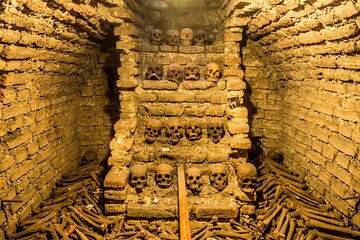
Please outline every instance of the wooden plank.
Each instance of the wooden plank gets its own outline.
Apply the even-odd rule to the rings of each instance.
[[[179,219],[180,235],[180,239],[183,240],[191,240],[190,225],[189,218],[189,214],[187,198],[187,194],[185,182],[185,177],[184,168],[182,164],[178,164],[178,193],[179,213]]]

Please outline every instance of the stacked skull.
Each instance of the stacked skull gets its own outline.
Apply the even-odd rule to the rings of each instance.
[[[154,63],[152,63],[148,65],[145,75],[145,79],[150,80],[161,80],[163,77],[163,68],[160,64]]]
[[[202,172],[201,169],[200,169],[196,167],[191,167],[187,169],[185,173],[186,177],[186,184],[187,188],[191,190],[194,194],[198,194],[203,188],[204,184],[203,186]]]
[[[226,165],[222,164],[215,164],[209,166],[210,174],[210,181],[213,187],[219,191],[221,191],[227,186],[228,182],[228,178],[227,174]]]
[[[197,123],[193,121],[188,121],[185,128],[185,134],[187,138],[191,141],[193,141],[198,140],[202,138],[202,129],[199,123]]]
[[[207,127],[208,135],[208,136],[212,142],[217,143],[221,142],[220,141],[223,137],[225,133],[224,127],[222,121],[218,119],[216,119],[209,122]]]
[[[166,124],[166,134],[168,138],[170,144],[175,145],[179,142],[182,137],[183,139],[184,131],[182,124],[179,120],[175,119],[170,119],[172,120],[168,120]]]
[[[134,166],[130,168],[130,175],[129,182],[130,186],[136,189],[142,190],[147,184],[147,177],[148,179],[147,172],[147,167],[143,165],[134,165]]]
[[[171,165],[164,163],[159,165],[158,165],[155,170],[156,176],[155,175],[155,180],[157,184],[160,188],[167,188],[171,186],[173,182],[173,168]]]
[[[146,126],[144,134],[145,134],[145,138],[146,142],[150,144],[156,141],[157,137],[161,134],[162,125],[161,121],[160,121],[156,119],[149,119]]]

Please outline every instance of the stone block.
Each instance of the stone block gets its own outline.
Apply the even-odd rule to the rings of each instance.
[[[345,138],[341,136],[335,135],[333,135],[329,137],[329,143],[337,149],[342,152],[348,155],[353,157],[355,156],[357,151],[357,147],[352,142]]]
[[[116,132],[120,132],[120,130],[124,131],[124,130],[128,132],[133,133],[135,132],[138,120],[137,118],[130,118],[128,119],[122,119],[116,122],[114,126],[115,133]]]
[[[126,78],[120,77],[122,78],[116,81],[116,86],[121,90],[128,90],[135,89],[138,85],[138,81],[134,77],[130,77]]]
[[[224,105],[219,105],[217,106],[209,107],[205,109],[205,114],[206,116],[219,117],[223,117],[225,114],[226,106]]]
[[[171,117],[172,116],[182,116],[184,113],[184,108],[179,106],[180,107],[174,106],[170,107],[165,107],[165,116]]]
[[[146,80],[142,82],[142,87],[143,89],[154,90],[177,90],[179,86],[174,82],[172,82],[164,80],[152,80],[154,81],[148,80]]]
[[[251,145],[251,143],[249,139],[244,137],[245,136],[239,135],[241,136],[234,135],[230,140],[230,147],[233,149],[250,149]]]
[[[217,86],[218,90],[221,90],[222,91],[226,89],[226,80],[224,79],[219,79],[218,84],[217,82]]]
[[[137,48],[137,46],[136,42],[130,41],[117,41],[116,44],[116,49],[121,50],[133,50]]]
[[[140,204],[142,205],[134,204],[128,204],[127,209],[127,216],[130,217],[134,217],[144,219],[142,218],[151,219],[172,219],[176,217],[177,215],[177,206],[176,204],[170,205],[150,205]]]
[[[161,45],[160,45],[160,51],[163,52],[178,52],[178,46]]]
[[[107,201],[112,202],[110,201],[117,202],[123,203],[127,200],[128,192],[125,190],[111,190],[105,189],[104,193],[104,197]]]
[[[118,69],[117,67],[117,71],[120,76],[125,75],[125,74],[128,75],[138,75],[140,74],[138,68],[135,67],[131,68],[123,67],[119,67]]]
[[[224,77],[233,76],[239,77],[241,80],[244,76],[244,74],[243,70],[239,69],[224,69],[223,71],[223,75]]]
[[[158,52],[159,50],[159,45],[155,45],[147,43],[143,43],[138,45],[138,50],[142,52]]]
[[[12,167],[15,166],[15,160],[13,156],[7,155],[5,156],[4,157],[0,159],[0,173],[3,172]]]
[[[206,103],[208,102],[214,104],[223,104],[227,103],[227,97],[223,94],[218,94],[214,92],[205,92],[196,95],[196,102],[201,103]]]
[[[227,120],[226,125],[228,130],[231,135],[238,134],[248,133],[249,131],[249,127],[247,119],[232,119],[228,121]]]
[[[209,53],[223,53],[225,48],[224,44],[223,43],[220,43],[212,45],[207,45],[206,47],[206,51]]]
[[[243,107],[232,108],[234,109],[227,108],[226,111],[226,116],[230,119],[234,118],[237,119],[247,119],[248,115],[248,111],[247,108]]]
[[[190,214],[195,216],[197,220],[198,219],[210,219],[214,216],[216,216],[220,219],[235,219],[238,217],[238,213],[239,211],[237,206],[235,205],[231,205],[226,204],[222,205],[207,205],[195,206],[191,206],[191,212]]]
[[[117,36],[127,35],[130,36],[140,36],[141,32],[136,26],[130,23],[122,23],[122,24],[115,27],[114,30],[114,35]]]
[[[196,117],[202,117],[204,116],[204,112],[205,108],[203,107],[186,107],[185,110],[185,112],[187,116]]]
[[[223,148],[211,148],[213,149],[209,149],[208,153],[207,151],[207,156],[206,158],[209,163],[216,163],[227,162],[229,158],[229,153],[230,155],[229,149]]]
[[[119,167],[112,167],[106,176],[103,183],[105,188],[118,189],[124,189],[128,181],[130,171],[129,170],[127,167],[117,168]],[[105,193],[107,191],[106,189]]]
[[[188,53],[186,54],[195,53],[201,53],[205,52],[205,47],[203,46],[179,46],[179,52],[182,53]]]
[[[152,93],[139,93],[138,96],[138,100],[141,102],[155,102],[157,99],[157,95]]]
[[[116,150],[112,150],[111,155],[108,160],[108,165],[111,166],[126,166],[130,165],[131,162],[133,158],[131,154],[126,151],[117,150],[116,148]]]
[[[181,103],[184,102],[195,102],[195,95],[190,93],[191,94],[181,93],[159,93],[158,96],[158,101],[161,102]]]
[[[146,110],[148,114],[148,115],[153,116],[162,116],[165,114],[165,110],[164,107],[160,106],[145,106]]]
[[[241,79],[243,78],[227,78],[227,89],[230,91],[236,91],[245,90],[246,88],[246,83]]]
[[[243,35],[242,32],[234,32],[226,31],[223,36],[224,42],[239,42],[243,39]]]
[[[112,139],[109,145],[110,149],[112,150],[129,151],[130,151],[132,147],[134,144],[134,137],[130,137],[125,139],[121,138],[116,138]]]
[[[185,89],[190,90],[205,90],[211,88],[213,85],[213,83],[208,81],[186,81],[182,82],[182,85]]]

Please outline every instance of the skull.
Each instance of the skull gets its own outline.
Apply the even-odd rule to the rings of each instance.
[[[180,43],[185,46],[188,46],[192,45],[193,41],[193,36],[194,34],[192,29],[189,28],[185,28],[180,31]]]
[[[199,168],[195,167],[190,167],[192,168],[188,168],[185,173],[186,175],[186,182],[187,188],[191,190],[192,192],[197,193],[201,191],[203,187],[203,182],[201,174],[202,174],[201,170]]]
[[[205,43],[206,38],[207,36],[207,32],[204,30],[202,29],[200,29],[196,31],[194,37],[194,45],[204,45]]]
[[[183,79],[183,69],[180,65],[176,63],[173,63],[169,65],[169,67],[167,75],[167,80],[174,82],[176,82],[178,85]]]
[[[150,43],[159,45],[160,44],[163,42],[163,37],[164,39],[163,32],[161,29],[153,29],[150,36]]]
[[[196,123],[192,122],[194,121],[189,121],[186,126],[185,130],[185,134],[188,139],[192,141],[201,139],[202,135],[202,130],[200,125]]]
[[[81,161],[81,165],[85,165],[98,160],[97,152],[93,150],[89,150],[85,152],[83,156]]]
[[[224,136],[225,132],[223,124],[221,121],[221,120],[216,119],[209,122],[207,127],[208,133],[208,137],[215,143],[219,143],[223,136]]]
[[[149,120],[148,121],[145,130],[145,138],[146,142],[150,144],[154,142],[160,134],[161,128],[162,128],[162,124],[161,121],[155,119],[151,119]]]
[[[238,166],[237,170],[237,174],[238,182],[239,186],[243,192],[249,194],[253,194],[255,190],[257,182],[257,170],[255,166],[253,164],[249,163],[243,163]]]
[[[151,63],[147,68],[147,70],[145,74],[145,79],[150,80],[161,80],[163,76],[163,69],[161,65],[156,63]]]
[[[136,189],[143,189],[147,184],[147,170],[146,166],[142,165],[134,165],[130,170],[130,177],[129,182],[130,186]]]
[[[220,76],[220,67],[217,63],[211,62],[213,63],[209,63],[206,67],[206,74],[205,72],[206,78],[207,80],[213,82],[217,82],[219,80]]]
[[[171,29],[173,30],[168,30],[166,33],[166,43],[169,45],[171,45],[175,46],[179,44],[179,37],[180,39],[179,31],[177,30]]]
[[[186,65],[184,71],[184,76],[186,80],[199,80],[200,78],[200,71],[199,67],[195,64],[194,63],[190,63]]]
[[[163,163],[163,164],[158,165],[155,170],[156,175],[155,180],[157,184],[160,188],[167,188],[171,186],[173,182],[173,168],[171,165]]]
[[[228,183],[228,179],[226,169],[226,165],[222,164],[215,164],[209,166],[210,172],[210,181],[213,187],[218,190],[221,191],[226,187]]]
[[[279,150],[270,150],[267,155],[267,157],[279,163],[282,163],[284,158],[283,153]]]
[[[173,120],[169,120],[166,125],[166,134],[169,140],[169,141],[172,145],[176,145],[180,140],[183,136],[184,130],[182,126],[180,121],[176,119],[171,119]]]

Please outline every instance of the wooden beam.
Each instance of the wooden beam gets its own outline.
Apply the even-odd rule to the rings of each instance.
[[[190,225],[189,218],[189,214],[187,198],[187,194],[185,182],[185,177],[184,168],[182,164],[178,164],[178,201],[179,217],[180,237],[181,240],[191,240]]]

